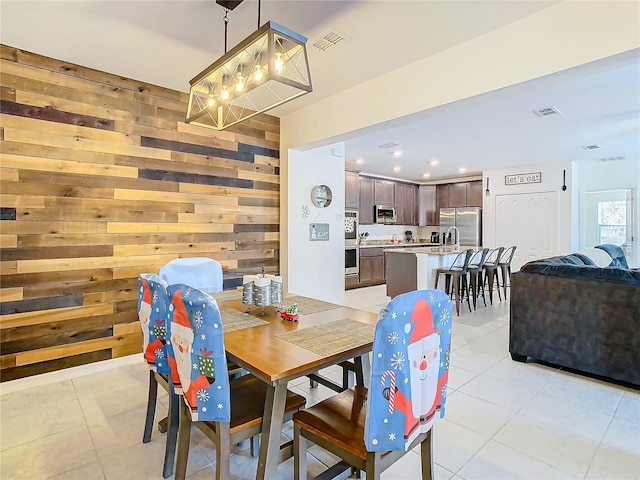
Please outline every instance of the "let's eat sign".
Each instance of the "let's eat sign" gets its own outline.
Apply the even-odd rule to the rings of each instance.
[[[535,173],[530,173],[510,175],[505,175],[505,185],[529,184],[532,183],[541,183],[541,172],[533,172]]]

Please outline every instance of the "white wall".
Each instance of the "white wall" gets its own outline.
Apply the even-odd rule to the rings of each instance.
[[[312,174],[300,165],[302,152],[289,153],[291,149],[302,149],[341,141],[360,130],[414,113],[628,51],[640,46],[640,34],[637,21],[640,10],[638,2],[595,1],[591,2],[561,2],[544,10],[470,41],[375,78],[281,118],[281,271],[291,275],[291,286],[301,292],[303,277],[343,260],[342,246],[332,242],[325,253],[327,258],[312,256],[304,259],[304,270],[296,267],[307,244],[300,232],[289,232],[288,228],[294,227],[298,218],[297,204],[289,200],[289,188],[302,198],[304,192],[298,192],[298,175],[303,175],[307,189],[312,181]],[[570,191],[563,198],[561,205],[558,248],[563,252],[571,251],[572,235],[571,197],[575,192]],[[344,165],[331,161],[317,167],[317,174],[335,181],[343,175]],[[326,283],[315,282],[317,286],[310,293],[320,298],[330,298],[320,290],[327,288],[333,293],[341,281],[336,269],[335,276],[321,274],[323,278],[332,278]],[[571,163],[567,162],[563,165],[544,167],[543,181],[550,180],[565,168],[570,186]],[[402,90],[390,90],[389,85],[403,85]]]
[[[344,213],[345,197],[343,144],[335,144],[329,146],[304,152],[292,150],[288,152],[288,165],[289,177],[294,180],[289,182],[288,197],[288,228],[289,248],[282,251],[282,256],[288,256],[288,266],[286,278],[288,292],[342,304],[344,300]],[[329,207],[319,208],[312,205],[310,193],[313,187],[322,184],[331,187],[333,199]],[[330,223],[330,241],[309,241],[309,223]],[[311,213],[307,218],[303,217],[303,206],[307,206]]]

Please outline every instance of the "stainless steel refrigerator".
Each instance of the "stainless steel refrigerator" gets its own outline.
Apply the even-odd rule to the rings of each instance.
[[[482,246],[482,209],[478,207],[458,207],[456,208],[444,208],[440,209],[440,230],[442,234],[446,234],[448,229],[452,226],[457,227],[460,235],[459,244],[463,246]],[[450,236],[446,238],[446,243],[455,243],[454,235],[455,231],[451,229]]]

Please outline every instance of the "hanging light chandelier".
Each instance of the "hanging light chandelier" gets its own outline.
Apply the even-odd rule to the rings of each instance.
[[[258,2],[258,30],[227,52],[227,13],[243,1],[216,0],[225,10],[225,54],[190,81],[190,97],[185,122],[222,130],[312,91],[311,80],[306,49],[307,38],[275,23],[270,21],[260,27],[260,0]]]

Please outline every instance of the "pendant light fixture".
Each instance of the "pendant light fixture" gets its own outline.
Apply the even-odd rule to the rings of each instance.
[[[312,91],[311,79],[306,49],[307,38],[275,23],[270,21],[260,27],[260,0],[258,2],[258,30],[227,52],[227,12],[233,9],[243,1],[235,1],[216,0],[225,10],[225,54],[190,81],[190,97],[185,122],[222,130]]]

